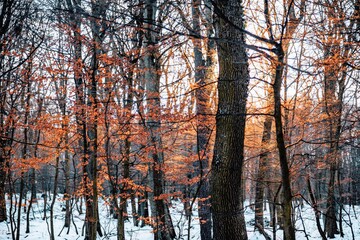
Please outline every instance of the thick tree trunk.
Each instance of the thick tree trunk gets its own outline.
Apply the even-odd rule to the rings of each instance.
[[[249,79],[248,62],[245,47],[244,33],[240,29],[244,28],[242,1],[234,0],[227,1],[214,1],[214,8],[218,19],[216,28],[219,40],[217,41],[218,49],[219,69],[218,92],[218,108],[216,116],[216,134],[212,167],[211,184],[213,219],[213,232],[214,240],[231,239],[247,240],[247,236],[244,213],[242,194],[242,178],[244,155],[244,145],[246,110],[246,105]]]

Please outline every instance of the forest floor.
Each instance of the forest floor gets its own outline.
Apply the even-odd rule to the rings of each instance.
[[[26,223],[26,213],[22,214],[20,239],[32,240],[49,239],[49,231],[50,219],[42,220],[44,214],[43,209],[43,199],[39,196],[39,200],[33,204],[33,210],[30,215],[30,233],[25,233]],[[59,196],[54,207],[54,224],[56,239],[63,240],[72,240],[83,239],[82,232],[85,214],[79,215],[76,209],[74,211],[73,222],[68,232],[67,228],[63,228],[65,212],[62,212],[63,202]],[[308,204],[301,208],[297,208],[295,219],[296,219],[296,239],[303,240],[321,239],[316,226],[314,211]],[[175,228],[177,235],[176,239],[190,239],[193,240],[200,239],[199,232],[199,224],[196,211],[194,211],[191,224],[190,234],[190,238],[188,238],[188,223],[184,215],[182,204],[178,201],[173,201],[171,208],[171,212]],[[346,205],[343,218],[343,227],[345,236],[341,238],[339,234],[336,239],[356,239],[360,239],[360,220],[356,213],[360,214],[360,207],[350,208]],[[116,240],[116,220],[109,216],[109,206],[100,200],[99,204],[100,208],[100,220],[104,236],[97,239],[103,239]],[[146,226],[142,228],[133,226],[131,216],[125,226],[126,240],[153,240],[153,235],[149,226]],[[254,211],[248,207],[245,211],[245,215],[249,240],[259,240],[266,239],[259,233],[254,231]],[[12,239],[10,224],[9,221],[0,223],[0,240]],[[276,239],[282,239],[282,230],[276,229]],[[266,226],[265,231],[273,238],[272,227]],[[269,216],[269,212],[265,211],[265,222],[268,223]],[[8,206],[11,202],[7,200]],[[49,211],[46,216],[50,216]]]

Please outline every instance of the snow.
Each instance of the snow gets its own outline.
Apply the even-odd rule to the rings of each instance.
[[[42,220],[43,214],[43,200],[40,196],[38,202],[33,204],[33,211],[31,212],[30,233],[25,234],[26,222],[26,214],[22,213],[21,228],[20,239],[32,240],[49,239],[49,227],[50,222],[49,218]],[[74,208],[74,222],[79,233],[77,234],[73,223],[67,235],[68,228],[63,228],[65,214],[61,210],[64,203],[60,195],[56,201],[54,208],[54,226],[57,240],[69,240],[84,239],[81,235],[84,221],[85,214],[79,215],[77,210]],[[313,210],[309,205],[305,205],[300,211],[296,211],[295,219],[296,221],[296,239],[302,240],[305,239],[321,239],[317,229]],[[98,239],[116,240],[116,220],[109,215],[109,206],[100,198],[99,203],[101,224],[104,236]],[[170,209],[172,216],[175,229],[177,233],[177,239],[187,239],[188,223],[185,217],[181,202],[173,201]],[[350,213],[352,227],[354,232],[355,239],[359,238],[360,234],[360,223],[354,211],[360,213],[360,207],[351,208],[346,205],[343,220],[343,225],[345,236],[342,238],[338,234],[336,239],[352,239],[349,217],[346,213]],[[126,239],[137,240],[153,240],[152,229],[148,225],[142,228],[133,226],[131,215],[125,225],[125,229]],[[254,212],[249,206],[245,210],[245,217],[247,224],[247,229],[249,240],[261,240],[265,239],[259,232],[255,232],[253,224],[254,218]],[[195,210],[191,223],[190,239],[194,240],[200,239],[199,232],[199,224]],[[0,240],[12,239],[9,221],[0,223]],[[276,239],[282,239],[282,230],[276,230]],[[272,230],[269,226],[265,226],[265,230],[272,238]],[[265,211],[264,219],[269,219],[269,213]],[[8,207],[11,200],[7,200]],[[48,211],[47,216],[50,215]]]

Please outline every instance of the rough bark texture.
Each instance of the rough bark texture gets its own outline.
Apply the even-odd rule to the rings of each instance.
[[[216,29],[219,40],[217,41],[218,49],[219,70],[218,89],[218,108],[216,116],[216,134],[212,167],[211,184],[213,219],[213,236],[215,240],[230,239],[247,239],[247,235],[244,216],[242,193],[242,172],[244,156],[244,138],[245,128],[246,106],[249,78],[248,64],[245,46],[244,34],[240,29],[244,28],[242,2],[235,0],[230,0],[226,1],[214,1],[214,9],[218,19]]]

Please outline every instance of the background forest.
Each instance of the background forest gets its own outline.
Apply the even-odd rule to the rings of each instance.
[[[129,229],[146,229],[147,234],[137,239],[169,240],[174,239],[228,240],[264,239],[322,239],[340,237],[353,240],[360,236],[356,209],[360,204],[360,43],[360,0],[261,0],[12,0],[0,0],[0,238],[17,240],[30,237],[35,228],[47,228],[45,239],[69,239],[133,239]],[[111,230],[103,226],[109,218],[115,224]],[[317,236],[312,238],[307,229],[311,224]],[[305,218],[300,214],[307,209]]]

